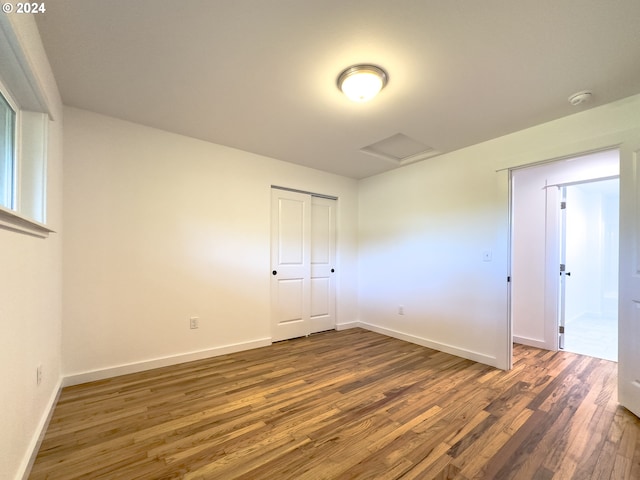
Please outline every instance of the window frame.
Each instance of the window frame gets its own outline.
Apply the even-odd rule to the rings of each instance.
[[[0,228],[7,230],[26,234],[42,238],[46,238],[51,233],[55,232],[45,224],[21,212],[21,191],[24,187],[21,181],[21,175],[23,167],[22,143],[23,131],[23,111],[0,77],[0,93],[9,106],[15,113],[15,117],[13,145],[13,176],[11,184],[11,201],[9,206],[0,205]],[[43,149],[43,184],[44,191],[41,193],[44,197],[43,218],[46,222],[46,157],[47,141],[45,140],[42,145]],[[45,127],[44,135],[46,138],[47,134]]]
[[[0,56],[3,64],[0,73],[3,96],[11,101],[16,114],[15,170],[14,174],[13,203],[10,208],[0,207],[0,239],[5,237],[6,231],[19,232],[43,238],[54,232],[48,226],[49,180],[48,167],[49,155],[58,144],[50,143],[49,132],[54,122],[62,121],[62,105],[52,72],[46,62],[46,53],[40,39],[36,23],[24,16],[0,15]],[[61,153],[60,149],[55,149],[55,160]]]
[[[9,205],[4,205],[0,202],[0,208],[11,211],[18,212],[18,198],[17,194],[18,182],[18,168],[19,164],[18,159],[19,155],[18,151],[19,145],[20,111],[19,107],[8,90],[0,78],[0,95],[14,113],[13,138],[12,151],[13,149],[12,162],[12,176],[10,188],[10,198]]]

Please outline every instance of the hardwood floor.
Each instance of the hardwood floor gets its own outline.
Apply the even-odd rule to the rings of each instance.
[[[263,348],[63,389],[30,479],[314,479],[404,479],[464,480],[477,479],[640,479],[640,421],[616,403],[616,363],[563,352],[552,352],[516,345],[513,371],[507,372],[357,328],[282,342]]]

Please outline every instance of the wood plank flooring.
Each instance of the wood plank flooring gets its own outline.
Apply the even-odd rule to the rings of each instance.
[[[30,479],[277,479],[469,480],[473,479],[568,480],[640,478],[640,420],[616,404],[616,363],[564,352],[551,352],[515,345],[513,370],[507,372],[361,329],[353,329],[282,342],[266,347],[63,389],[31,474]]]

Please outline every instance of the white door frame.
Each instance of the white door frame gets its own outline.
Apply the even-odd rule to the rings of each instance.
[[[565,206],[561,208],[560,214],[559,243],[559,261],[560,265],[559,272],[559,280],[557,326],[557,350],[564,349],[565,339],[566,315],[566,303],[567,259],[566,242],[567,231],[566,186],[559,187],[560,200]]]

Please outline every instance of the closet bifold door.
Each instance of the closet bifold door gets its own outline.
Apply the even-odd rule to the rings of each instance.
[[[271,238],[271,324],[272,342],[303,336],[318,332],[334,329],[336,324],[336,264],[336,200],[299,192],[272,188]]]
[[[311,196],[306,194],[272,188],[271,247],[271,302],[272,342],[308,335],[310,331],[310,304],[311,270],[310,266],[311,254],[310,250],[311,228]]]
[[[311,333],[315,333],[328,330],[335,329],[336,322],[335,305],[335,280],[336,274],[335,270],[336,256],[336,200],[318,197],[312,197],[311,202],[311,303],[310,323]]]

